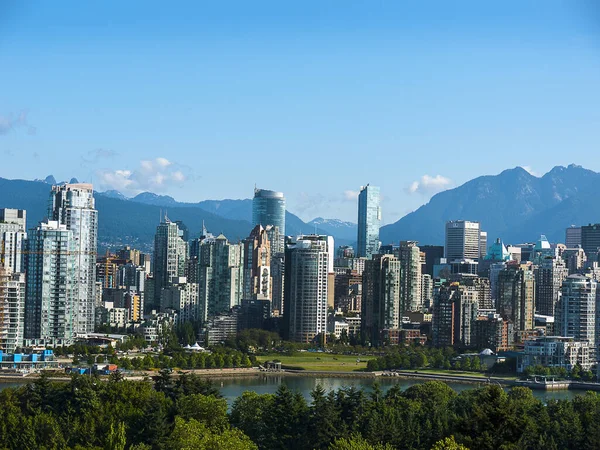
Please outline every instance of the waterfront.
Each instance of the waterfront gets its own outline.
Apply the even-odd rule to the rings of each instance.
[[[420,384],[425,381],[419,379],[378,377],[374,378],[324,377],[278,375],[274,374],[261,375],[255,376],[212,378],[213,382],[230,405],[238,397],[245,391],[253,391],[259,394],[275,393],[280,384],[284,384],[293,391],[301,393],[306,399],[310,401],[310,394],[317,385],[321,385],[327,391],[353,386],[358,389],[364,389],[367,393],[371,391],[374,383],[378,382],[383,392],[387,392],[391,387],[398,385],[404,390],[416,384]],[[565,390],[553,391],[533,390],[533,395],[544,402],[553,399],[572,399],[577,395],[582,395],[586,391],[578,390]],[[481,384],[473,383],[447,382],[448,386],[458,392],[486,385],[483,379]],[[0,381],[0,390],[11,387],[17,387],[27,383],[25,382],[6,382]],[[34,381],[30,378],[29,382]]]

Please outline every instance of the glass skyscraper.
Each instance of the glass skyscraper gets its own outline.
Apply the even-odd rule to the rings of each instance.
[[[381,220],[380,195],[380,191],[379,187],[368,185],[362,187],[358,198],[358,243],[357,256],[362,257],[371,258],[373,254],[377,254],[380,246],[379,236],[379,232]]]
[[[280,242],[272,243],[272,253],[283,253],[283,245],[285,237],[285,198],[283,193],[262,189],[255,188],[252,209],[252,223],[254,228],[257,225],[261,225],[266,228],[269,225],[277,227],[279,232]]]

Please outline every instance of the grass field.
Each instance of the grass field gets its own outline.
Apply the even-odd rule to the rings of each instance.
[[[257,361],[261,364],[270,360],[277,360],[281,361],[283,366],[289,366],[301,368],[310,371],[346,371],[348,372],[366,369],[368,360],[374,357],[363,357],[340,355],[335,355],[323,353],[313,353],[305,352],[292,356],[287,356],[278,354],[274,354],[266,356],[258,356]],[[360,362],[356,363],[359,358]]]

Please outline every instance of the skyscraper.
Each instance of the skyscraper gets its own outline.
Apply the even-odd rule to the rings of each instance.
[[[73,231],[54,220],[39,224],[37,228],[30,230],[27,245],[27,269],[25,311],[25,340],[46,345],[72,345],[77,329],[78,285],[77,272],[79,255],[77,251],[78,245],[75,241]]]
[[[401,284],[401,302],[403,311],[419,311],[423,308],[421,292],[422,274],[421,253],[416,241],[401,241],[398,250],[402,273]]]
[[[505,269],[501,270],[498,275],[498,296],[496,304],[496,308],[499,314],[514,325],[515,338],[515,342],[522,342],[522,336],[524,331],[532,330],[534,323],[535,291],[535,280],[532,268],[531,263],[520,265],[510,261]]]
[[[582,227],[573,225],[566,229],[565,236],[565,243],[567,248],[576,248],[582,245]]]
[[[468,347],[471,343],[471,328],[478,315],[478,311],[481,307],[480,302],[481,293],[476,285],[465,285],[457,282],[447,283],[442,285],[434,298],[432,321],[432,334],[434,346],[439,347],[453,346],[458,347]]]
[[[49,219],[64,225],[72,232],[75,245],[75,304],[74,329],[76,333],[88,333],[94,331],[95,317],[94,313],[96,281],[95,275],[97,250],[98,212],[95,208],[95,202],[93,194],[93,188],[91,184],[78,183],[53,186],[50,198]]]
[[[372,255],[378,253],[380,245],[379,236],[379,232],[381,221],[380,192],[379,187],[368,185],[361,187],[358,199],[358,217],[357,256],[370,259]]]
[[[547,257],[542,260],[540,265],[535,270],[535,285],[536,289],[535,310],[538,314],[550,316],[554,316],[555,306],[560,297],[560,293],[562,284],[569,274],[566,264],[561,258],[557,258]]]
[[[173,277],[184,277],[187,252],[187,247],[185,242],[182,237],[183,233],[179,228],[177,223],[171,221],[165,216],[164,221],[157,226],[154,244],[153,266],[154,282],[154,299],[147,300],[153,300],[153,304],[146,306],[155,308],[161,303],[162,289],[168,287]]]
[[[244,299],[248,300],[252,299],[259,300],[272,300],[272,287],[273,281],[271,275],[271,251],[270,242],[268,237],[267,230],[258,224],[252,231],[247,239],[244,240]]]
[[[568,337],[572,337],[577,341],[583,341],[595,346],[598,337],[596,328],[597,322],[597,306],[599,291],[598,293],[597,282],[580,274],[574,274],[567,277],[564,281],[561,290],[562,294],[560,299],[556,306],[555,327],[558,335]]]
[[[470,259],[476,261],[480,258],[480,247],[481,243],[480,226],[479,222],[475,222],[461,220],[457,221],[450,221],[446,223],[445,244],[445,256],[448,261]]]
[[[0,209],[0,268],[7,268],[14,272],[24,272],[24,265],[23,250],[27,236],[26,231],[26,210],[8,209]]]
[[[279,234],[279,242],[272,242],[271,245],[273,253],[282,253],[284,249],[286,204],[284,194],[280,192],[255,188],[252,209],[252,226],[261,225],[266,228],[269,225],[277,227]]]
[[[590,224],[586,226],[581,226],[581,237],[582,247],[586,254],[589,261],[592,260],[597,262],[597,255],[600,249],[600,223],[596,224]]]
[[[9,268],[0,268],[0,350],[11,353],[23,345],[24,329],[25,294],[26,290],[25,281],[25,275],[22,273],[14,272]]]
[[[332,238],[325,236],[308,235],[310,236],[301,236],[286,245],[285,262],[284,326],[288,334],[287,338],[291,341],[309,343],[320,335],[324,337],[327,331],[327,305],[329,289],[334,289],[334,286],[329,286],[329,255],[335,251]]]
[[[373,259],[366,261],[363,273],[363,289],[361,319],[361,327],[366,339],[373,345],[377,346],[383,343],[384,335],[387,330],[400,330],[404,311],[401,302],[401,262],[396,256],[388,254],[376,254]]]
[[[205,320],[209,317],[213,317],[219,314],[228,312],[233,307],[241,304],[244,288],[244,272],[243,268],[244,256],[244,248],[242,244],[230,244],[225,236],[221,234],[215,238],[209,238],[201,241],[199,249],[200,253],[198,271],[199,301],[201,312],[201,320]]]

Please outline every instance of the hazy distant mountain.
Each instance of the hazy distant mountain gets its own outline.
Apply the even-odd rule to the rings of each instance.
[[[381,228],[381,241],[387,243],[402,240],[417,240],[423,244],[444,244],[444,223],[449,220],[471,220],[481,222],[482,230],[488,231],[488,243],[499,236],[507,243],[532,242],[538,239],[540,234],[545,234],[553,242],[563,242],[566,227],[572,224],[580,225],[600,221],[600,204],[597,192],[600,186],[600,174],[575,165],[566,167],[558,166],[541,177],[534,176],[520,167],[503,171],[499,175],[478,177],[456,188],[436,194],[428,203],[394,223]]]
[[[161,216],[166,213],[171,220],[182,220],[189,229],[191,237],[198,237],[203,220],[209,230],[216,234],[224,233],[230,241],[236,242],[248,236],[251,230],[251,200],[209,200],[197,203],[176,202],[172,197],[146,193],[140,194],[132,199],[126,197],[118,191],[111,190],[104,192],[95,192],[96,206],[99,212],[99,251],[103,252],[107,248],[127,244],[133,245],[146,251],[152,251],[154,235]],[[0,178],[0,207],[27,209],[27,228],[34,227],[46,217],[50,186],[49,177],[45,180],[28,181],[24,180],[11,180]],[[296,216],[288,212],[286,216],[286,226],[288,234],[310,233],[314,231],[314,226],[308,225]],[[336,243],[343,245],[348,243],[342,238],[336,239]],[[322,234],[325,230],[317,229]]]
[[[339,219],[326,219],[318,217],[307,223],[309,225],[324,230],[328,234],[334,235],[340,238],[352,241],[356,241],[357,237],[357,224],[351,222],[343,221]]]

